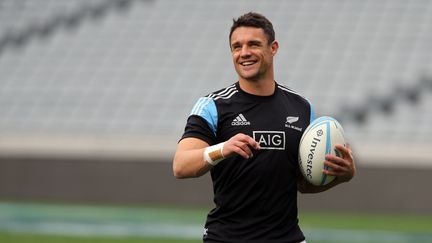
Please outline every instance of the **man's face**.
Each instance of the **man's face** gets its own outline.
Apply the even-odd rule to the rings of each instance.
[[[261,28],[247,27],[237,27],[232,34],[230,44],[234,66],[239,78],[250,81],[257,81],[268,76],[265,76],[273,72],[273,57],[277,51],[278,45],[276,41],[268,45],[268,39],[264,32]]]

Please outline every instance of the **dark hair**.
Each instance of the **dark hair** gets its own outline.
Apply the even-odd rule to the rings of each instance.
[[[253,12],[249,12],[241,16],[237,19],[233,19],[233,24],[230,31],[229,37],[229,41],[231,41],[231,38],[232,34],[236,28],[244,26],[247,27],[252,27],[264,29],[263,30],[268,39],[268,44],[271,44],[275,39],[275,34],[272,23],[264,16],[258,13]]]

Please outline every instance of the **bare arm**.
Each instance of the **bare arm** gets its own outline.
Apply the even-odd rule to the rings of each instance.
[[[298,184],[298,191],[302,193],[318,193],[326,191],[335,186],[341,183],[337,178],[328,184],[323,186],[316,186],[310,183],[302,176],[301,176],[298,181],[297,186]]]
[[[185,138],[179,142],[174,158],[173,163],[173,173],[176,178],[181,178],[198,177],[203,175],[209,171],[212,166],[204,160],[203,155],[204,148],[210,146],[205,141],[195,138]]]
[[[205,150],[210,145],[201,139],[193,138],[185,138],[179,142],[173,161],[173,173],[176,178],[183,178],[200,177],[209,171],[213,167],[205,159],[203,155]],[[255,149],[255,150],[259,149],[259,144],[254,139],[247,135],[241,134],[237,134],[224,143],[221,156],[225,158],[237,154],[245,158],[248,158],[253,155],[252,150]]]
[[[336,176],[335,180],[324,186],[317,186],[313,185],[305,180],[304,177],[301,177],[298,182],[298,190],[302,193],[317,193],[325,191],[339,184],[350,181],[354,176],[356,172],[356,169],[354,160],[350,146],[345,147],[341,145],[336,145],[336,147],[342,154],[342,158],[332,155],[326,155],[326,161],[324,161],[325,165],[329,166],[332,170],[324,170],[323,173],[327,175]]]

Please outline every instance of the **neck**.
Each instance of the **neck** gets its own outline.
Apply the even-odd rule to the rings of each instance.
[[[240,79],[239,84],[241,89],[247,93],[259,96],[269,96],[273,94],[275,89],[275,81],[273,80],[271,81],[261,82],[241,80]]]
[[[241,79],[240,77],[239,82],[240,88],[247,93],[259,96],[269,96],[273,94],[275,90],[275,86],[276,84],[273,78],[272,76],[272,78],[257,80],[253,80]]]

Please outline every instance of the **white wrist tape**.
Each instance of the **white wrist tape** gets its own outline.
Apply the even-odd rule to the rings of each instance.
[[[216,165],[225,158],[223,155],[223,147],[225,142],[223,142],[206,148],[205,149],[203,153],[204,160],[208,162],[210,164],[214,166]]]

